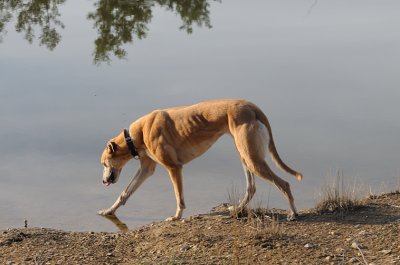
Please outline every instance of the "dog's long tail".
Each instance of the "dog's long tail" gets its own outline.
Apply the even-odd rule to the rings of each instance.
[[[278,153],[274,142],[271,127],[267,118],[263,112],[259,109],[257,107],[256,116],[257,114],[257,119],[266,127],[269,135],[269,142],[268,146],[272,159],[276,164],[276,165],[284,171],[294,176],[300,181],[302,180],[303,176],[302,174],[292,169],[283,162]]]

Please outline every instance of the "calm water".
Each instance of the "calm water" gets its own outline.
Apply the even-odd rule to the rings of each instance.
[[[278,151],[290,166],[304,173],[304,179],[301,183],[275,169],[277,173],[291,183],[298,208],[312,207],[316,197],[327,176],[341,170],[346,177],[377,192],[398,186],[400,175],[400,64],[400,3],[396,1],[259,1],[128,1],[35,0],[26,2],[0,0],[0,228],[22,227],[26,218],[29,226],[47,227],[75,230],[113,231],[117,229],[110,221],[96,215],[96,211],[110,206],[129,181],[139,164],[133,160],[124,170],[118,183],[108,188],[102,187],[99,157],[106,142],[134,120],[153,109],[194,103],[211,98],[245,98],[258,104],[270,119]],[[235,187],[242,189],[244,180],[241,166],[230,137],[223,137],[208,153],[185,168],[184,186],[187,206],[184,216],[205,211],[227,199],[227,193]],[[162,220],[175,212],[175,198],[166,171],[159,167],[155,175],[146,182],[117,213],[119,218],[131,228],[145,223]],[[258,181],[258,200],[270,207],[288,208],[282,195],[268,183]]]

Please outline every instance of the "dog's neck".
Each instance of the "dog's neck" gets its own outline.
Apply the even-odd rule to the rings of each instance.
[[[133,157],[133,158],[137,159],[139,156],[138,152],[133,142],[133,140],[130,136],[128,129],[125,129],[123,130],[125,142],[128,147],[128,148],[130,152]]]

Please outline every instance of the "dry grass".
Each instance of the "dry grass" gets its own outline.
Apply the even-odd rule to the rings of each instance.
[[[362,194],[361,190],[355,182],[352,186],[347,183],[342,172],[338,171],[336,176],[329,179],[333,179],[332,183],[324,185],[321,190],[319,202],[318,201],[315,208],[319,213],[334,212],[345,213],[345,212],[354,210],[363,206]]]
[[[232,207],[230,213],[231,217],[237,220],[251,230],[255,236],[259,237],[260,235],[265,236],[280,236],[281,234],[280,223],[277,215],[267,209],[262,207],[262,200],[253,201],[253,207],[250,206],[250,204],[241,210],[237,209],[240,202],[240,193],[236,187],[233,187],[228,193],[228,202]]]
[[[253,258],[248,254],[255,252],[247,248],[256,248],[256,246],[268,247],[273,245],[273,241],[283,236],[282,228],[277,215],[265,208],[262,208],[262,200],[253,200],[252,207],[248,206],[239,211],[238,206],[240,202],[241,195],[237,188],[238,187],[232,187],[227,193],[228,204],[232,206],[230,213],[231,217],[237,221],[231,233],[233,239],[232,250],[232,255],[231,264],[252,264],[251,259]],[[246,246],[242,245],[243,241],[243,236],[251,237],[254,243]]]

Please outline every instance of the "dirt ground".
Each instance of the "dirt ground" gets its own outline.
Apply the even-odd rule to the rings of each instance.
[[[73,232],[34,228],[0,230],[0,264],[173,264],[371,264],[400,264],[400,193],[396,192],[366,199],[364,206],[352,211],[319,214],[313,209],[301,211],[297,221],[287,221],[282,210],[269,210],[266,216],[260,214],[250,217],[234,218],[230,216],[224,205],[215,208],[209,213],[190,217],[180,221],[153,223],[134,230],[126,230],[126,226],[117,219],[112,220],[122,230],[117,233]]]

